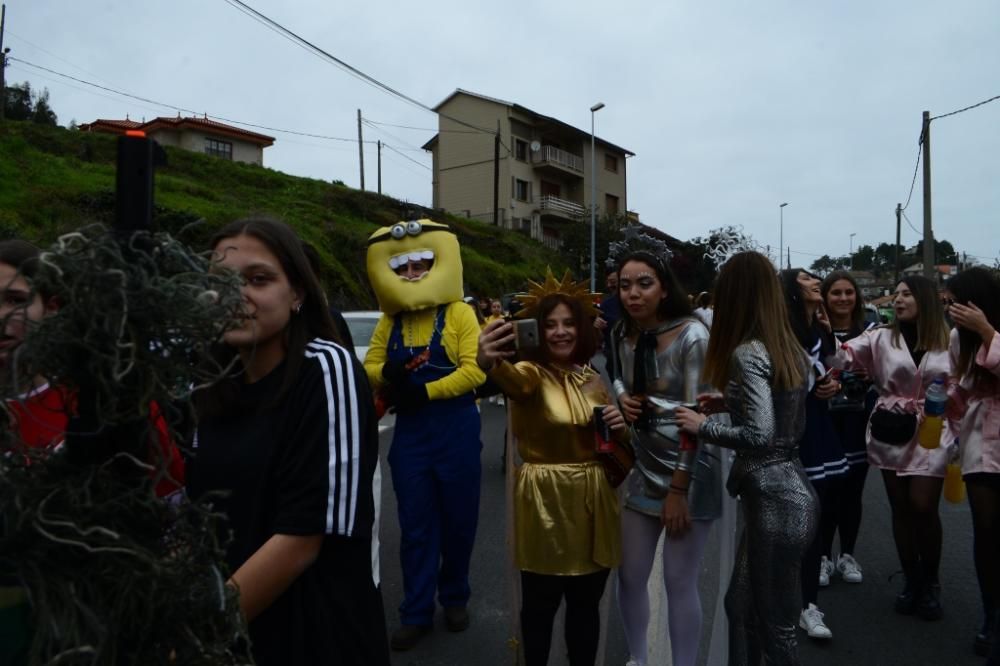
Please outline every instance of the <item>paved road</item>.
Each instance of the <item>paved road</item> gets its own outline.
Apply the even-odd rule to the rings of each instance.
[[[887,582],[888,576],[897,569],[886,501],[879,476],[872,471],[866,489],[866,512],[856,555],[864,568],[865,582],[854,586],[837,579],[820,593],[820,603],[835,639],[827,644],[812,643],[800,632],[801,662],[806,665],[893,666],[915,664],[979,665],[984,662],[972,654],[971,642],[979,621],[979,602],[971,556],[971,528],[967,504],[954,506],[942,503],[945,543],[942,571],[944,619],[931,623],[893,613],[892,602],[900,581]],[[473,596],[470,606],[473,626],[462,634],[448,634],[438,613],[435,631],[410,652],[393,654],[393,666],[498,665],[511,663],[506,645],[510,620],[506,595],[504,547],[504,481],[500,461],[504,431],[504,409],[483,403],[483,477],[479,527],[471,574]],[[386,456],[392,432],[390,427],[381,436],[383,464],[382,567],[383,592],[390,631],[398,625],[397,609],[402,597],[401,576],[398,565],[398,531],[395,502]],[[708,544],[701,583],[706,620],[700,663],[705,664],[717,586],[713,573],[718,567],[718,534],[713,533]],[[606,634],[605,663],[609,666],[621,666],[627,661],[627,651],[614,599],[613,584],[607,590],[612,603]]]

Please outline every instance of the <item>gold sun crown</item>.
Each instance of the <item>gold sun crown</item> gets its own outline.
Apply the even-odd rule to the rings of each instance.
[[[523,308],[514,315],[520,318],[532,318],[536,316],[541,300],[550,295],[559,294],[580,302],[584,314],[589,317],[596,317],[598,312],[595,306],[595,300],[600,294],[590,292],[586,281],[578,282],[574,281],[571,273],[567,268],[561,280],[556,279],[550,267],[547,268],[544,282],[539,283],[529,280],[529,289],[527,293],[517,295]]]

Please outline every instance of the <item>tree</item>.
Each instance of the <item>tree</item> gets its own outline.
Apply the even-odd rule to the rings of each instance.
[[[957,263],[957,257],[953,246],[948,240],[934,240],[934,265],[948,265]],[[915,254],[918,261],[922,261],[923,255],[923,238],[916,243]]]
[[[828,274],[836,270],[844,270],[850,267],[850,258],[846,256],[838,257],[831,257],[828,255],[824,255],[811,264],[810,269],[815,272],[824,277]]]
[[[907,250],[902,246],[883,242],[878,245],[875,250],[872,271],[877,276],[881,276],[885,274],[890,274],[895,272],[895,260],[897,247],[901,265],[900,269],[904,268],[907,262],[905,257]]]
[[[57,117],[49,102],[49,91],[44,88],[41,94],[33,92],[29,82],[24,82],[20,84],[14,84],[5,88],[4,109],[6,118],[11,120],[30,121],[40,124],[53,126],[57,125]]]
[[[870,271],[874,268],[875,249],[868,245],[862,245],[854,253],[850,264],[851,270],[861,270]]]
[[[585,217],[566,226],[561,236],[562,245],[560,251],[566,258],[568,265],[578,279],[589,279],[590,269],[590,221],[589,210]],[[619,239],[619,231],[628,223],[625,214],[599,216],[596,220],[595,229],[595,249],[597,286],[602,287],[604,280],[604,266],[608,256],[608,247],[611,242]]]

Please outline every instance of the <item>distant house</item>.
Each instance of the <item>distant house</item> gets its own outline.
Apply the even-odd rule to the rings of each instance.
[[[954,265],[938,265],[934,266],[936,279],[940,282],[958,273],[958,266]],[[902,270],[903,276],[916,275],[923,275],[923,263],[916,263]]]
[[[204,118],[176,116],[178,117],[159,117],[149,121],[139,122],[128,119],[122,120],[99,119],[79,126],[79,130],[120,134],[130,130],[139,130],[162,145],[177,147],[195,152],[199,152],[233,161],[263,165],[263,149],[274,144],[275,138]]]
[[[871,271],[849,271],[850,274],[856,281],[864,299],[872,299],[882,296],[893,289],[892,276],[884,276],[881,278],[876,277]]]
[[[432,154],[432,198],[434,207],[522,232],[552,248],[560,247],[562,234],[570,225],[585,224],[588,218],[592,182],[596,190],[594,205],[598,215],[626,215],[635,222],[639,215],[627,209],[626,160],[635,154],[596,136],[595,154],[591,155],[591,134],[558,119],[535,112],[518,104],[459,89],[433,108],[438,114],[438,133],[422,147]],[[494,174],[494,130],[499,133],[499,160]],[[498,214],[495,221],[493,210],[495,181],[497,186]]]

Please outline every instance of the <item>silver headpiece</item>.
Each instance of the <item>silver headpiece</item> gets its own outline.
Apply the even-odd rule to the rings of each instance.
[[[705,247],[704,256],[713,262],[717,271],[733,256],[741,252],[750,251],[759,251],[759,246],[752,238],[743,233],[743,227],[730,225],[712,230],[707,238],[695,238],[691,242]]]
[[[622,229],[622,240],[611,242],[609,246],[609,253],[606,265],[609,270],[616,268],[622,259],[631,253],[640,251],[648,253],[659,260],[664,271],[672,258],[674,254],[663,240],[646,233],[642,225],[631,225]]]

